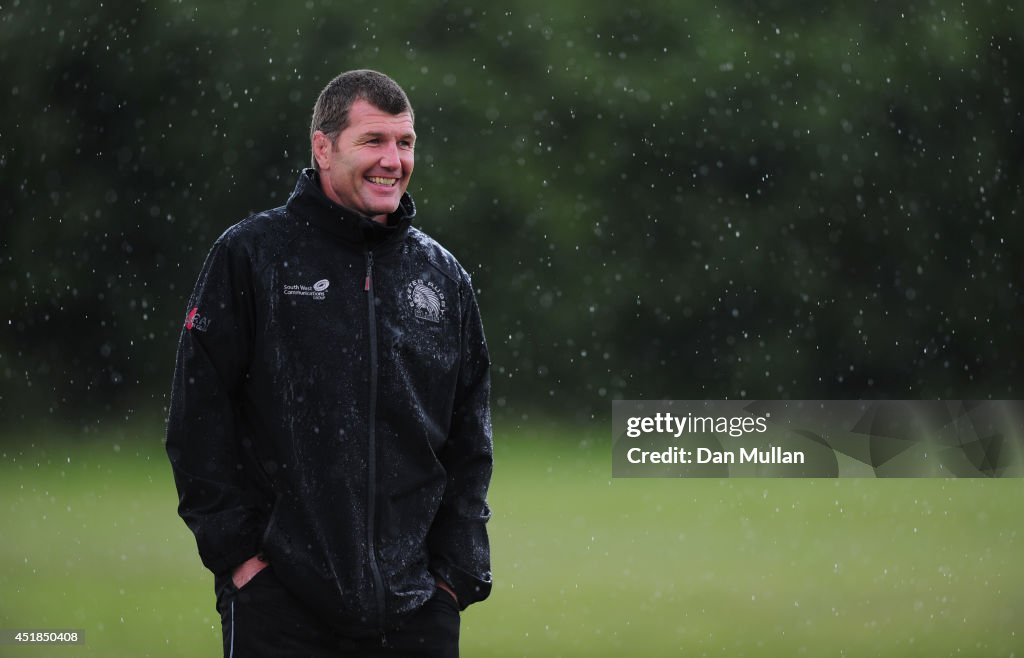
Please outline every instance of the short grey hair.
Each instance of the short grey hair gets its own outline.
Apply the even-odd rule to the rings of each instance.
[[[373,70],[359,69],[342,73],[329,82],[321,92],[314,106],[309,135],[311,148],[315,132],[321,131],[333,142],[339,133],[348,126],[349,112],[354,102],[360,99],[365,100],[379,110],[395,115],[407,112],[414,117],[411,104],[405,92],[393,79],[382,73]],[[319,166],[313,153],[311,157],[311,166],[319,171]]]

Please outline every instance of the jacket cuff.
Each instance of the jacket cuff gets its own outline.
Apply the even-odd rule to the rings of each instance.
[[[490,571],[485,571],[478,577],[442,560],[432,560],[429,568],[432,574],[450,586],[454,591],[457,597],[460,610],[464,610],[473,603],[484,600],[490,594],[492,583]]]
[[[204,533],[197,533],[197,539],[203,564],[216,576],[230,575],[234,569],[248,559],[259,553],[261,548],[262,523],[251,518],[248,522],[244,523],[245,528],[230,534],[223,534],[215,537],[209,536]]]
[[[219,559],[206,565],[215,576],[230,576],[237,567],[250,558],[259,553],[258,547],[250,547],[247,545],[240,547],[236,550],[222,555]]]

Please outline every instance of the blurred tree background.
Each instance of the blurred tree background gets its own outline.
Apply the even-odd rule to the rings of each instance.
[[[72,423],[88,432],[125,417],[163,414],[187,298],[207,249],[224,229],[254,211],[283,204],[308,159],[308,116],[321,87],[342,69],[384,70],[407,89],[417,113],[418,153],[411,191],[419,206],[418,225],[450,248],[475,277],[493,356],[495,410],[506,419],[542,414],[576,420],[607,416],[612,398],[1016,398],[1021,372],[1024,145],[1024,12],[1007,2],[642,2],[416,2],[371,7],[324,0],[290,3],[147,1],[129,3],[1,1],[0,6],[0,303],[8,316],[0,326],[0,422],[12,428],[43,421]]]

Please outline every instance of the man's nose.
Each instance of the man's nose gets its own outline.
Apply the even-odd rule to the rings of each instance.
[[[392,169],[400,167],[400,160],[397,145],[394,143],[390,143],[384,148],[384,152],[381,154],[380,165],[385,168]]]

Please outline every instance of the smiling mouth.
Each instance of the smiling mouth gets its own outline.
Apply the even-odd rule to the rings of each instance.
[[[387,186],[393,186],[397,183],[398,179],[396,178],[389,178],[383,177],[371,176],[366,179],[375,184]]]

